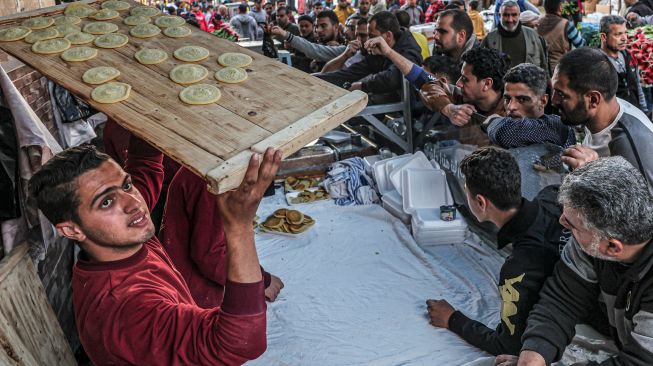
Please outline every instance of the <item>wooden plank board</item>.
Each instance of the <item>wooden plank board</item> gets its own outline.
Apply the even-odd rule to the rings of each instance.
[[[242,178],[249,158],[254,152],[260,152],[269,146],[282,149],[287,156],[358,113],[367,104],[367,96],[361,92],[351,93],[281,63],[190,26],[193,32],[191,36],[183,38],[171,38],[161,35],[146,39],[130,38],[128,45],[117,49],[100,49],[96,58],[85,62],[67,63],[57,55],[38,55],[31,52],[31,45],[21,41],[0,43],[0,48],[34,68],[72,92],[137,135],[143,138],[208,181],[213,192],[218,193],[235,188]],[[184,63],[172,57],[174,50],[187,45],[201,46],[209,50],[210,57],[197,63],[209,69],[210,76],[202,82],[219,87],[223,96],[217,103],[204,106],[189,106],[179,101],[178,96],[183,87],[171,81],[168,76],[172,67]],[[121,71],[118,81],[129,83],[132,87],[129,100],[114,104],[99,104],[89,98],[93,87],[81,81],[81,74],[95,66],[113,66]],[[216,61],[223,52],[238,52],[250,55],[254,62],[247,68],[249,77],[244,83],[226,84],[214,80],[213,73],[221,68]],[[167,51],[168,60],[156,65],[140,65],[133,57],[134,53],[143,48],[158,48]],[[29,17],[43,14],[52,15],[63,12],[63,5],[0,19],[0,24],[15,24]],[[129,35],[129,27],[121,22],[128,12],[121,12],[119,18],[109,21],[119,26],[119,33]],[[98,8],[101,1],[85,0]],[[93,20],[84,19],[82,26]]]
[[[15,248],[9,255],[0,261],[0,365],[76,365],[75,359],[54,313],[48,302],[45,291],[28,254],[28,243],[23,243]]]

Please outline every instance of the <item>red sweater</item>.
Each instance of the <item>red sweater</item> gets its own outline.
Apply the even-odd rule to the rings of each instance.
[[[182,167],[177,173],[170,184],[161,228],[159,236],[164,247],[174,264],[185,280],[196,303],[201,307],[207,309],[213,308],[222,304],[227,274],[226,241],[215,195],[208,192],[206,182],[186,168]],[[264,288],[269,287],[271,276],[263,270]]]
[[[92,361],[97,365],[226,365],[240,364],[260,356],[266,349],[266,307],[263,291],[263,283],[241,284],[227,281],[224,300],[221,308],[203,309],[196,305],[185,282],[161,246],[157,238],[153,236],[135,255],[122,260],[110,262],[95,262],[88,259],[81,253],[73,271],[73,300],[77,326],[83,346]],[[163,177],[162,154],[142,141],[132,137],[125,170],[132,175],[135,187],[139,190],[151,210],[160,192]]]

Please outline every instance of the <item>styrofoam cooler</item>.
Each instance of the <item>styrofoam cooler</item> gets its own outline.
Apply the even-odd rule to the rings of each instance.
[[[377,185],[380,194],[383,195],[395,189],[390,182],[388,175],[388,169],[392,169],[395,164],[399,164],[407,159],[411,158],[412,154],[408,154],[404,155],[394,157],[375,162],[372,166],[373,175]]]
[[[403,211],[402,198],[400,194],[395,190],[388,192],[381,197],[382,203],[382,207],[391,214],[407,225],[411,222],[411,215],[407,214]]]

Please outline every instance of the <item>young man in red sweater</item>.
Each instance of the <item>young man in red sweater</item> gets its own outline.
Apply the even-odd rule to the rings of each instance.
[[[169,187],[159,239],[176,268],[181,274],[187,284],[195,302],[202,308],[209,309],[222,305],[227,275],[227,262],[225,233],[217,202],[214,195],[208,192],[206,182],[191,171],[182,167],[173,178]],[[284,284],[279,278],[263,271],[265,298],[274,302]]]
[[[148,214],[159,194],[163,177],[162,154],[142,140],[132,137],[124,170],[108,156],[88,146],[71,148],[55,156],[30,180],[30,194],[35,198],[39,208],[56,227],[59,233],[78,243],[82,249],[73,273],[73,300],[77,326],[83,346],[95,365],[227,365],[240,364],[260,356],[266,349],[266,309],[261,271],[256,253],[252,223],[258,204],[280,165],[281,152],[268,149],[263,158],[253,155],[240,188],[217,197],[225,234],[228,266],[224,300],[221,308],[201,309],[193,300],[188,287],[154,235],[154,227]]]

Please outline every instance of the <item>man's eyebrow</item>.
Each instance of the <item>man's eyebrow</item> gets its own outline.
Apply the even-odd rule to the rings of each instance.
[[[101,198],[103,196],[113,191],[118,189],[120,187],[114,186],[110,186],[95,196],[91,202],[90,207],[92,208],[97,200]],[[122,186],[132,177],[128,174],[126,174],[123,180]]]

